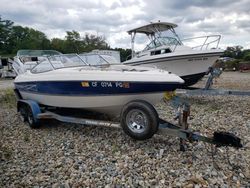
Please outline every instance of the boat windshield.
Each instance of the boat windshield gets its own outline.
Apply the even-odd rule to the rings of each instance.
[[[62,68],[77,67],[82,66],[86,66],[87,64],[76,54],[65,54],[61,55],[57,55],[48,57],[48,59],[51,63],[55,69]]]
[[[90,54],[79,54],[81,55],[75,54],[63,54],[59,55],[55,55],[46,57],[43,61],[40,61],[38,65],[34,66],[34,68],[30,71],[33,73],[39,73],[51,71],[56,69],[67,68],[75,67],[90,66],[98,66],[114,64],[119,64],[119,62],[113,57],[108,55]]]
[[[85,62],[89,65],[94,66],[107,65],[111,64],[115,64],[119,63],[113,56],[107,55],[91,54],[85,53],[87,54],[81,54],[79,55],[84,62]]]
[[[30,56],[34,57],[45,56],[58,55],[62,54],[60,52],[53,50],[20,50],[17,52],[17,56]]]
[[[43,61],[37,65],[35,66],[31,69],[31,73],[41,73],[50,71],[54,70],[53,66],[52,65],[48,60],[45,60]]]
[[[64,54],[60,55],[56,55],[47,57],[46,59],[42,61],[30,71],[33,73],[39,73],[51,71],[56,69],[67,68],[76,67],[87,66],[87,64],[76,54]]]
[[[161,46],[167,46],[176,48],[175,47],[175,46],[180,45],[182,44],[175,38],[171,37],[158,37],[156,38],[149,43],[143,51],[145,51],[157,48]]]

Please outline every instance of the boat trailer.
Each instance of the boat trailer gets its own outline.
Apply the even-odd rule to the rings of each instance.
[[[158,131],[154,132],[157,134],[166,136],[166,135],[170,136],[174,136],[180,138],[180,150],[185,152],[185,142],[187,141],[192,142],[197,141],[201,141],[212,144],[216,145],[217,147],[224,146],[229,146],[237,148],[242,148],[241,139],[231,133],[225,132],[214,132],[213,136],[211,137],[202,136],[200,133],[193,131],[188,128],[188,124],[187,120],[190,113],[190,105],[186,103],[181,103],[183,104],[179,105],[177,116],[175,117],[176,121],[178,118],[178,124],[176,125],[173,124],[157,117],[158,119]],[[50,119],[54,119],[62,122],[78,124],[85,125],[90,125],[106,127],[121,128],[121,122],[117,121],[98,120],[91,118],[82,118],[71,116],[67,116],[56,113],[50,110],[41,108],[37,102],[32,100],[27,100],[19,99],[17,103],[17,110],[21,115],[22,119],[28,123],[31,128],[37,128],[42,120]]]

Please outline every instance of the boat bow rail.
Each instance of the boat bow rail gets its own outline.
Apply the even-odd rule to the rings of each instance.
[[[185,43],[189,44],[191,44],[186,46],[190,46],[193,49],[201,50],[205,50],[209,49],[209,47],[214,49],[218,49],[218,45],[219,45],[221,39],[221,35],[209,35],[207,36],[203,36],[188,38],[180,40]],[[191,45],[196,42],[196,41],[200,44],[193,46]]]

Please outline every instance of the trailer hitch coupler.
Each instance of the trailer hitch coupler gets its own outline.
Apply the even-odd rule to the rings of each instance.
[[[229,146],[237,148],[240,148],[244,146],[241,143],[241,139],[233,134],[228,132],[214,132],[213,142],[215,143],[217,147],[225,146]]]

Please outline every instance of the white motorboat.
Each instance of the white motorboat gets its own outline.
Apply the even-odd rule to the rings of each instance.
[[[11,62],[13,68],[16,73],[17,74],[21,74],[27,71],[28,70],[30,70],[35,66],[41,61],[46,59],[48,57],[46,56],[56,55],[60,55],[61,53],[57,51],[53,50],[18,50],[17,54],[14,58],[14,61]]]
[[[218,48],[221,36],[219,35],[213,35],[180,40],[180,39],[174,29],[178,26],[172,23],[162,22],[156,22],[133,29],[127,32],[131,35],[132,47],[132,58],[122,63],[129,65],[140,65],[145,66],[156,67],[160,69],[163,69],[176,74],[182,78],[185,82],[184,86],[188,86],[192,85],[196,83],[205,75],[208,70],[214,63],[219,57],[219,56],[223,54],[223,50],[219,49]],[[143,34],[149,36],[150,42],[145,49],[137,53],[134,52],[134,48],[135,38],[136,34]],[[200,44],[193,46],[197,40]],[[168,36],[170,32],[171,36]],[[184,45],[188,44],[192,46]]]
[[[75,54],[65,55],[50,56],[31,69],[17,76],[14,82],[16,91],[19,93],[21,98],[33,100],[42,105],[66,108],[78,108],[103,112],[107,114],[119,114],[122,106],[133,100],[141,100],[146,101],[151,104],[154,104],[162,99],[165,91],[173,91],[185,82],[178,76],[172,73],[166,71],[148,67],[129,66],[120,64],[108,64],[108,59],[97,54],[87,55],[84,58]],[[94,59],[96,62],[96,55],[101,59],[97,62],[104,62],[98,65],[91,66],[89,62]]]

